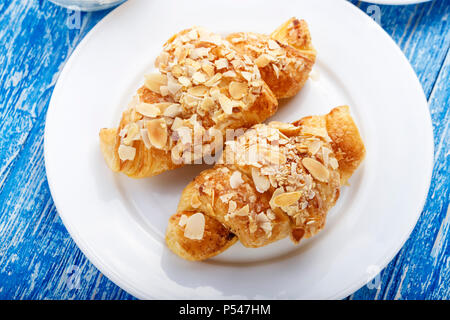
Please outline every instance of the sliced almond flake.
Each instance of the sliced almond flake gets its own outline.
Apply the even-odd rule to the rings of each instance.
[[[222,74],[221,73],[217,73],[214,75],[203,84],[209,87],[214,86],[216,86],[221,79],[222,78]]]
[[[270,187],[270,183],[269,179],[265,176],[262,176],[257,168],[252,168],[252,176],[255,186],[255,187],[259,193],[263,193],[267,191]]]
[[[233,60],[235,56],[235,52],[233,51],[229,52],[226,56],[226,57],[229,61]]]
[[[325,128],[304,127],[302,127],[301,132],[302,134],[309,135],[318,136],[324,138],[325,138],[328,136],[327,131]]]
[[[256,217],[256,221],[260,228],[265,232],[267,237],[270,237],[272,232],[272,225],[270,221],[267,216],[263,213],[259,213]]]
[[[263,156],[266,163],[269,163],[275,165],[284,165],[282,164],[286,163],[286,158],[281,152],[274,150],[271,149],[267,149],[261,152],[261,153]]]
[[[223,58],[221,58],[217,60],[216,59],[215,64],[218,70],[226,68],[228,68],[228,60]]]
[[[196,29],[193,29],[189,31],[186,36],[188,37],[188,39],[194,40],[198,39],[198,33]]]
[[[304,158],[302,161],[303,166],[305,167],[314,178],[322,182],[328,182],[329,178],[329,172],[328,170],[323,164],[316,160],[311,158]]]
[[[265,213],[261,212],[262,213],[257,214],[256,219],[257,223],[260,224],[268,222],[270,223],[270,219],[267,217]]]
[[[235,59],[230,62],[234,68],[235,69],[239,69],[244,67],[243,62],[241,60]]]
[[[238,210],[233,212],[232,215],[233,216],[248,216],[249,214],[249,206],[248,204]]]
[[[312,154],[310,155],[315,155],[320,149],[322,145],[321,141],[317,140],[318,141],[313,141],[308,147],[308,151]]]
[[[136,149],[133,147],[124,145],[120,145],[118,149],[118,153],[120,160],[124,161],[129,160],[134,160],[136,153]]]
[[[271,209],[267,209],[266,214],[266,215],[269,219],[270,220],[274,220],[276,219],[276,215],[275,214]]]
[[[187,48],[184,46],[179,46],[175,48],[174,54],[176,59],[180,62],[184,61],[188,53],[188,48]]]
[[[339,167],[338,160],[337,162],[336,158],[333,158],[333,157],[329,159],[329,163],[332,169],[335,170]]]
[[[171,70],[171,73],[174,77],[178,78],[183,75],[184,72],[181,66],[179,65],[174,65]]]
[[[174,121],[171,127],[172,130],[175,131],[179,128],[183,126],[184,126],[184,120],[178,117],[177,116],[174,120]]]
[[[272,186],[272,187],[276,188],[278,187],[278,183],[276,179],[273,175],[269,175],[269,180]]]
[[[248,94],[248,88],[247,84],[241,82],[233,81],[229,84],[229,90],[230,94],[233,99],[238,100],[242,98],[246,95]]]
[[[160,94],[164,97],[168,95],[169,95],[169,91],[167,86],[160,86]]]
[[[236,73],[233,71],[226,71],[228,72],[224,72],[223,75],[225,77],[234,78],[236,77]]]
[[[137,140],[140,138],[139,133],[139,126],[135,123],[130,123],[127,127],[127,132],[126,136],[123,140],[124,144],[129,145],[133,142],[131,141]]]
[[[183,215],[181,215],[178,225],[182,227],[186,225],[188,218],[184,213]]]
[[[262,68],[266,66],[271,62],[271,58],[266,54],[262,54],[254,61],[256,65],[260,68]]]
[[[273,192],[272,197],[269,203],[272,209],[273,210],[279,206],[275,205],[274,200],[276,197],[284,193],[285,191],[283,187],[280,187]]]
[[[233,193],[230,193],[223,195],[219,197],[220,200],[225,203],[229,203],[227,202],[232,198],[234,194]]]
[[[252,73],[248,72],[244,72],[246,71],[242,72],[241,73],[245,80],[247,80],[249,83],[252,79]]]
[[[174,118],[181,114],[182,110],[182,108],[180,104],[171,104],[164,110],[163,115],[169,117]]]
[[[167,129],[167,125],[164,119],[154,119],[146,122],[146,127],[148,131],[148,135],[150,142],[154,147],[158,149],[162,149],[166,146],[168,135]]]
[[[290,136],[296,134],[300,131],[300,127],[295,126],[291,124],[277,121],[273,121],[269,123],[269,126],[278,130],[282,133],[287,135]]]
[[[276,206],[281,207],[287,207],[296,203],[300,198],[302,193],[298,191],[294,191],[296,192],[287,192],[279,195],[275,197],[273,202]]]
[[[329,156],[332,151],[328,148],[324,147],[322,149],[322,154],[324,166],[327,167],[329,164]]]
[[[147,117],[154,118],[160,115],[161,114],[161,110],[158,105],[160,104],[151,104],[140,102],[136,107],[136,111],[143,115]],[[170,105],[170,104],[171,103],[167,104]]]
[[[241,37],[235,37],[237,38],[232,38],[231,41],[232,43],[236,43],[243,42],[245,39]]]
[[[212,64],[208,64],[204,63],[203,65],[202,63],[202,70],[209,76],[207,77],[211,77],[214,76],[215,72],[214,67]]]
[[[201,104],[201,108],[205,110],[207,110],[211,109],[214,105],[214,100],[209,97],[205,97],[202,102]]]
[[[194,96],[201,97],[205,96],[208,92],[209,91],[207,87],[201,85],[199,86],[195,86],[188,89],[188,93]]]
[[[160,87],[166,85],[167,83],[167,76],[162,74],[158,74],[154,73],[156,74],[151,74],[145,75],[146,80],[145,81],[145,86],[152,91],[158,93],[160,93]]]
[[[245,63],[247,64],[251,64],[253,63],[249,56],[245,54],[243,55]]]
[[[168,82],[167,87],[169,91],[172,95],[176,95],[178,92],[182,87],[182,85],[175,80],[170,79]]]
[[[279,49],[280,47],[276,41],[271,39],[269,39],[268,44],[269,49],[274,50]]]
[[[184,76],[182,76],[178,78],[178,80],[181,84],[182,85],[185,87],[190,87],[192,84],[190,80],[188,80],[190,79]]]
[[[195,59],[201,58],[207,56],[208,56],[208,54],[211,49],[212,48],[200,47],[198,48],[196,48],[190,51],[190,58]]]
[[[143,141],[146,148],[149,149],[151,148],[151,143],[148,136],[148,130],[146,128],[142,128],[141,130],[140,128],[140,132],[142,140]]]
[[[233,110],[233,104],[231,100],[227,97],[225,95],[221,94],[218,99],[221,107],[226,114],[232,114]]]
[[[194,82],[195,83],[199,84],[200,83],[204,83],[206,81],[206,77],[204,73],[198,71],[193,74],[192,78]]]
[[[205,218],[203,214],[201,213],[195,213],[187,219],[184,234],[185,237],[194,240],[202,240],[203,238],[205,226]]]
[[[229,180],[231,188],[234,189],[238,188],[244,181],[242,178],[241,172],[240,171],[236,171],[230,176],[230,180]]]

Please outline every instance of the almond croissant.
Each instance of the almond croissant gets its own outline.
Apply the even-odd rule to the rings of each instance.
[[[184,190],[176,213],[170,218],[166,235],[166,241],[170,249],[181,257],[190,260],[205,260],[224,251],[238,240],[246,247],[260,247],[289,236],[295,244],[302,239],[311,237],[324,227],[327,214],[337,201],[340,189],[361,163],[365,155],[365,147],[347,106],[334,108],[328,115],[306,117],[292,124],[272,122],[267,125],[256,125],[234,141],[229,141],[219,163],[212,169],[206,170],[199,174]]]
[[[231,42],[217,35],[198,28],[186,29],[169,39],[155,63],[160,73],[147,75],[145,85],[139,89],[137,94],[123,115],[118,128],[100,130],[100,148],[108,165],[114,172],[122,172],[131,177],[138,178],[152,176],[181,166],[186,163],[196,162],[207,154],[215,154],[225,135],[227,129],[246,128],[263,121],[274,114],[278,107],[277,99],[294,95],[300,90],[307,78],[315,60],[315,52],[312,47],[306,23],[292,18],[274,33],[272,37],[254,34],[240,34],[242,40],[230,35]],[[203,154],[194,151],[195,139],[200,140]],[[249,51],[243,50],[245,42],[254,49]]]

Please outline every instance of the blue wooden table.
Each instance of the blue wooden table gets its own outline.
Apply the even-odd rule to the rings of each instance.
[[[47,183],[43,155],[43,138],[46,112],[55,83],[68,58],[77,45],[95,24],[109,12],[77,13],[54,5],[45,0],[1,0],[0,5],[0,294],[0,299],[135,299],[102,275],[86,258],[74,243],[57,214]],[[375,280],[352,295],[348,299],[450,299],[449,192],[449,145],[450,53],[450,0],[437,0],[423,4],[404,6],[376,6],[356,1],[350,1],[378,22],[401,48],[417,73],[428,101],[434,127],[435,161],[432,181],[426,204],[419,221],[407,243]]]

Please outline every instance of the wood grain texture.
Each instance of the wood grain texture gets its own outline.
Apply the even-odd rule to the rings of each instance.
[[[60,72],[74,48],[87,33],[108,11],[80,15],[79,28],[69,28],[68,19],[73,14],[44,0],[12,0],[0,2],[0,240],[0,299],[134,299],[101,274],[86,258],[76,246],[60,220],[54,206],[47,183],[43,155],[43,136],[46,112],[53,88]],[[440,0],[424,4],[404,6],[378,6],[350,1],[371,16],[374,10],[380,10],[381,25],[401,48],[417,73],[429,102],[435,136],[435,162],[432,182],[427,201],[420,219],[410,238],[400,252],[379,276],[379,286],[366,286],[347,298],[352,299],[450,299],[449,212],[449,135],[450,59],[449,55],[450,35],[450,1]],[[420,145],[413,152],[420,152]]]

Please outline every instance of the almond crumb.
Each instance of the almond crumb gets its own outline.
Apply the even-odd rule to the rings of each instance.
[[[322,182],[328,182],[329,178],[329,174],[330,175],[328,170],[323,164],[316,160],[311,158],[304,158],[302,161],[303,166],[305,167],[314,178]]]
[[[256,188],[259,193],[263,193],[267,191],[270,187],[270,182],[268,178],[267,177],[260,174],[259,170],[255,169],[257,168],[252,168],[252,177]]]
[[[271,61],[271,60],[268,55],[264,54],[262,54],[254,61],[256,65],[260,68],[262,68],[268,65]]]
[[[145,76],[146,80],[145,82],[145,86],[152,91],[158,93],[160,93],[160,87],[166,85],[167,85],[167,76],[166,76],[162,74],[149,74]]]
[[[230,94],[233,99],[238,100],[244,97],[248,92],[248,88],[247,84],[240,82],[234,81],[229,84],[229,90]]]
[[[296,203],[300,198],[301,194],[301,192],[296,191],[294,192],[287,192],[279,195],[275,197],[273,203],[277,206],[282,207],[286,207]]]
[[[158,149],[163,149],[165,146],[168,138],[167,125],[164,119],[154,119],[146,122],[146,127],[148,131],[149,140],[154,147]]]
[[[120,145],[118,149],[118,153],[120,160],[124,161],[127,160],[134,160],[136,153],[136,149],[133,147],[124,145]]]
[[[188,219],[188,218],[184,213],[180,218],[179,222],[179,226],[183,227],[184,226],[185,226]]]
[[[235,189],[241,185],[244,181],[242,178],[241,172],[237,171],[236,171],[231,175],[230,180],[230,185],[232,189]]]
[[[205,218],[203,214],[201,213],[195,213],[187,219],[184,234],[185,237],[194,240],[202,240],[203,238],[205,226]]]

